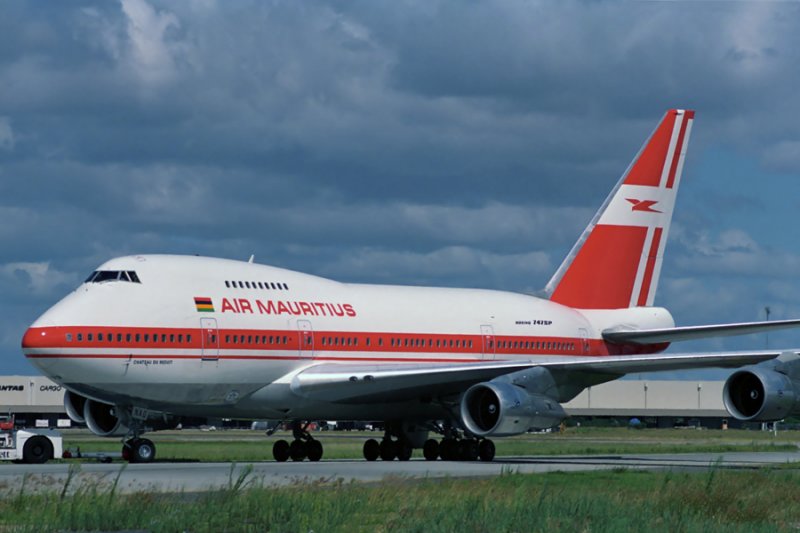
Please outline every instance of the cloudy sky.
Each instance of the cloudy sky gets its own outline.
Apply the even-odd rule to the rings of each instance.
[[[79,1],[2,3],[0,17],[0,373],[35,373],[18,348],[28,324],[110,257],[133,253],[186,253],[248,259],[348,281],[478,287],[533,292],[542,288],[666,108],[693,107],[697,114],[656,304],[668,307],[680,325],[758,320],[769,305],[772,318],[800,317],[800,244],[796,227],[800,218],[800,4],[795,2],[417,1],[246,2]],[[681,345],[672,349],[762,349],[763,336]],[[800,346],[800,332],[771,335],[771,346]]]

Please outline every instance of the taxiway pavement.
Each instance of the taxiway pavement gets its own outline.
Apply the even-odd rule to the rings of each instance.
[[[118,491],[128,493],[140,491],[173,492],[196,492],[224,488],[236,482],[239,476],[252,467],[246,478],[247,483],[266,486],[282,486],[306,483],[361,482],[377,482],[390,479],[453,478],[496,476],[506,472],[535,473],[558,471],[566,472],[622,468],[651,470],[700,471],[712,468],[751,469],[790,464],[800,470],[800,452],[733,452],[720,454],[707,453],[667,454],[501,457],[490,463],[412,460],[405,462],[393,461],[331,460],[314,463],[307,462],[205,463],[169,463],[159,462],[148,464],[55,463],[42,465],[0,464],[0,492],[12,493],[22,489],[26,492],[53,490],[61,491],[70,476],[70,465],[74,470],[68,491],[91,485],[109,487],[116,482]]]

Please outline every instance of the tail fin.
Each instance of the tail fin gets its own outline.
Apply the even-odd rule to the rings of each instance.
[[[548,284],[545,290],[552,301],[576,308],[591,309],[610,309],[652,305],[658,283],[664,250],[695,111],[681,110],[669,110],[634,159]]]

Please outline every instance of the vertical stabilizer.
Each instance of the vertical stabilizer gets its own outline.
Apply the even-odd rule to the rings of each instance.
[[[653,305],[669,229],[694,115],[694,110],[669,110],[639,152],[546,287],[552,301],[576,308],[591,309],[611,309]]]

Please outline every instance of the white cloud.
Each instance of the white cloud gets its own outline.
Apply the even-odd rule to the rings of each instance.
[[[132,64],[139,77],[147,84],[157,85],[172,80],[175,75],[175,47],[167,42],[166,37],[167,31],[172,28],[180,29],[180,23],[177,17],[172,13],[164,11],[158,11],[144,0],[121,0],[123,10],[128,20],[127,28]]]
[[[0,276],[5,284],[22,283],[35,294],[39,295],[48,293],[55,288],[59,286],[76,283],[77,279],[74,274],[62,272],[52,267],[49,262],[16,262],[0,265]]]

